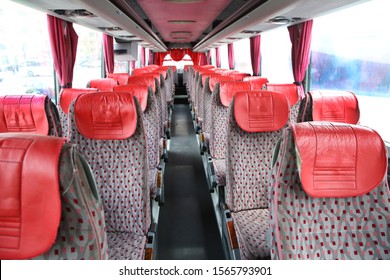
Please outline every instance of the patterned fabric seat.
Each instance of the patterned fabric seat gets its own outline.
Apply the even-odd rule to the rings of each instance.
[[[8,170],[0,173],[1,188],[0,197],[2,202],[1,211],[2,236],[0,240],[0,259],[73,259],[108,259],[108,254],[103,209],[94,180],[88,165],[72,145],[64,144],[65,139],[56,137],[19,133],[1,133],[0,138],[0,170]]]
[[[386,147],[378,134],[369,128],[344,123],[306,122],[293,125],[284,131],[282,139],[275,151],[270,189],[271,257],[277,259],[390,259],[390,195],[386,178],[387,168]]]
[[[71,103],[78,95],[89,92],[97,92],[98,90],[94,88],[66,88],[61,91],[59,97],[59,106],[57,106],[60,119],[62,127],[62,136],[67,138],[68,136],[68,117],[69,107]]]
[[[289,116],[290,123],[294,123],[298,122],[299,109],[300,107],[301,102],[301,98],[299,97],[298,86],[294,84],[266,84],[266,89],[272,91],[276,91],[281,93],[285,95],[289,101],[290,109],[290,118]]]
[[[273,151],[284,127],[288,124],[289,107],[287,98],[282,93],[267,91],[241,91],[236,93],[234,99],[229,108],[229,122],[227,132],[226,169],[226,182],[225,193],[227,210],[225,211],[226,227],[229,228],[229,219],[231,215],[235,231],[231,231],[228,237],[233,241],[229,243],[234,245],[235,234],[239,243],[235,247],[230,248],[233,258],[250,259],[258,259],[269,258],[270,252],[266,237],[269,226],[268,193],[269,179],[271,168],[271,162]]]
[[[98,92],[92,94],[88,93],[78,96],[71,105],[69,113],[70,119],[70,136],[69,141],[76,144],[78,149],[89,163],[94,174],[104,207],[107,229],[109,252],[110,257],[114,259],[121,259],[125,254],[126,246],[131,242],[137,243],[139,239],[154,235],[151,230],[150,193],[148,181],[147,143],[142,116],[142,110],[137,99],[130,94],[119,92]],[[126,240],[123,248],[124,252],[117,251],[111,252],[111,248],[122,248],[117,243],[111,243],[119,239],[111,237],[123,234],[140,237],[133,240]],[[146,248],[144,247],[133,253],[127,259],[133,256],[146,256]],[[153,243],[155,238],[150,238],[149,242]]]
[[[41,95],[11,95],[7,96],[0,96],[0,133],[11,132],[15,133],[16,132],[37,134],[61,137],[62,135],[62,129],[57,108],[51,100],[47,96]]]

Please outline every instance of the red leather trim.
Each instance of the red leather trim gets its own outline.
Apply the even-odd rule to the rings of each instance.
[[[114,87],[113,91],[116,92],[124,92],[136,97],[141,105],[142,111],[145,111],[147,107],[148,91],[148,85],[134,84],[130,85],[123,85]]]
[[[113,87],[118,85],[118,82],[115,80],[111,78],[103,78],[99,79],[94,79],[90,81],[90,88],[96,88],[100,91],[104,92],[105,91],[112,91]]]
[[[337,91],[326,90],[322,91],[313,91],[308,93],[311,94],[313,101],[313,120],[316,121],[342,122],[345,123],[356,124],[359,122],[360,114],[359,108],[358,101],[356,97],[352,92],[346,91]]]
[[[267,83],[268,83],[268,79],[263,77],[255,76],[250,76],[242,78],[244,79],[242,80],[248,82],[251,84],[251,90],[263,90],[263,86]]]
[[[128,80],[128,84],[131,85],[136,84],[147,85],[151,87],[154,93],[155,91],[156,93],[156,83],[155,79],[158,79],[158,83],[160,81],[160,77],[161,76],[157,75],[143,74],[145,75],[134,76],[130,76]]]
[[[20,132],[37,134],[48,135],[49,129],[49,125],[45,109],[45,104],[47,96],[41,95],[13,95],[9,96],[0,96],[0,132]]]
[[[233,81],[235,80],[231,77],[227,76],[223,76],[219,74],[213,74],[216,76],[210,76],[209,87],[211,92],[213,92],[215,87],[216,83],[223,81]]]
[[[381,183],[386,173],[387,167],[387,152],[383,141],[379,135],[373,130],[369,128],[355,125],[340,123],[312,122],[306,122],[293,125],[293,132],[298,153],[297,157],[300,158],[300,177],[303,188],[308,195],[314,197],[344,197],[359,196],[369,192]]]
[[[242,80],[246,77],[252,76],[250,74],[246,73],[241,73],[237,72],[239,73],[232,73],[229,75],[233,77],[235,81],[244,81]]]
[[[149,73],[154,74],[162,75],[165,80],[167,76],[167,72],[164,70],[155,70]]]
[[[63,89],[60,95],[60,99],[59,104],[61,108],[65,114],[68,114],[69,110],[69,107],[71,103],[78,95],[89,92],[96,92],[99,90],[95,88],[87,88],[83,89],[79,88],[66,88],[68,89]]]
[[[152,69],[138,68],[134,69],[132,71],[132,76],[136,76],[144,74],[151,72]]]
[[[240,128],[248,132],[256,132],[275,131],[284,127],[288,120],[289,116],[289,107],[287,99],[283,94],[277,92],[265,91],[238,91],[234,98],[234,113],[235,119]]]
[[[298,100],[299,98],[298,89],[297,85],[293,84],[267,84],[266,86],[267,90],[280,92],[281,93],[285,95],[288,99],[289,101],[290,107],[294,105]]]
[[[76,125],[80,133],[86,137],[99,140],[122,140],[130,137],[135,133],[137,122],[137,117],[135,105],[133,100],[133,96],[122,92],[98,92],[91,94],[89,93],[78,96],[75,102],[75,110],[74,114]]]
[[[108,73],[107,77],[110,78],[111,78],[117,81],[119,85],[126,85],[129,77],[130,75],[127,73]]]
[[[57,235],[61,214],[61,202],[60,198],[58,169],[60,153],[65,139],[39,135],[17,134],[10,133],[0,135],[0,169],[8,172],[0,172],[1,183],[0,198],[0,259],[25,259],[35,257],[49,250],[54,243]]]
[[[237,91],[246,91],[250,90],[250,84],[246,82],[232,81],[221,81],[220,79],[220,94],[221,102],[224,106],[228,107],[230,103]],[[230,79],[232,79],[231,76]]]

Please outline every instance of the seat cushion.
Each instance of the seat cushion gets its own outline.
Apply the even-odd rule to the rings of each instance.
[[[252,210],[248,210],[235,213],[232,213],[232,216],[234,223],[240,249],[241,259],[250,259],[248,260],[269,258],[270,254],[270,249],[266,237],[269,227],[269,213],[268,209],[254,209]]]
[[[144,259],[144,254],[147,238],[143,235],[139,235],[128,232],[107,232],[108,243],[109,259],[112,260],[140,260]]]
[[[215,175],[216,179],[216,183],[221,186],[225,186],[226,184],[226,160],[224,159],[212,159],[212,160],[214,167]]]

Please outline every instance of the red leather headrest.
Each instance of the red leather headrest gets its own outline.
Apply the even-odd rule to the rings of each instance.
[[[232,99],[238,90],[239,91],[249,91],[250,89],[250,84],[246,82],[232,81],[220,81],[220,94],[221,102],[224,106],[228,107]]]
[[[91,88],[96,88],[100,91],[112,91],[113,87],[119,84],[118,83],[116,80],[115,80],[111,78],[103,78],[99,79],[94,79],[89,82]]]
[[[212,65],[204,65],[200,67],[203,67],[201,68],[209,69],[213,69],[216,67]]]
[[[381,138],[375,131],[370,128],[342,123],[305,122],[293,125],[293,132],[298,153],[300,174],[301,181],[303,188],[308,195],[314,197],[346,197],[362,195],[369,192],[381,183],[386,173],[387,167],[387,159],[386,148]]]
[[[285,96],[277,92],[265,91],[238,91],[234,98],[234,113],[235,119],[240,128],[248,132],[256,132],[275,131],[284,127],[288,120],[289,116],[289,109],[288,102]]]
[[[212,74],[214,75],[210,76],[209,85],[210,91],[213,92],[216,84],[219,82],[226,81],[233,81],[235,80],[231,77],[227,76],[223,76],[219,74]]]
[[[160,70],[155,70],[149,73],[155,74],[162,75],[165,80],[167,76],[167,72],[166,70],[158,69]]]
[[[353,124],[357,124],[359,122],[360,114],[359,108],[358,101],[356,97],[352,92],[346,91],[339,91],[326,90],[322,91],[312,91],[308,93],[312,96],[313,104],[313,121],[319,121],[340,122]]]
[[[236,72],[238,73],[232,73],[229,75],[233,77],[235,81],[244,81],[242,80],[246,77],[252,76],[250,74],[246,73],[242,73]]]
[[[188,71],[192,66],[193,68],[193,65],[184,65],[184,71]]]
[[[132,76],[137,76],[139,75],[148,73],[152,71],[152,69],[138,68],[136,68],[132,70]]]
[[[156,90],[156,86],[155,75],[144,74],[144,75],[133,76],[129,77],[128,82],[129,85],[136,84],[147,85],[151,87],[154,93]],[[159,76],[158,79],[159,81]]]
[[[160,69],[158,68],[163,67],[158,65],[152,64],[151,65],[147,65],[145,68],[151,69],[153,70]]]
[[[117,81],[119,85],[126,85],[128,80],[128,77],[131,76],[127,73],[108,73],[107,77],[110,78],[111,78]]]
[[[201,72],[202,76],[202,86],[205,86],[205,82],[208,77],[211,77],[216,75],[219,76],[221,75],[216,74],[212,71],[203,71]]]
[[[42,95],[13,95],[9,96],[0,96],[0,132],[20,132],[37,134],[48,135],[49,131],[49,125],[45,109],[45,101],[48,96]]]
[[[113,91],[116,92],[124,92],[132,95],[133,96],[137,97],[143,111],[145,111],[147,107],[148,91],[148,85],[134,84],[130,84],[132,85],[123,85],[114,87]]]
[[[1,227],[0,250],[0,259],[28,259],[42,254],[51,248],[56,239],[61,216],[61,204],[59,186],[59,177],[58,170],[60,153],[65,139],[39,135],[17,134],[10,133],[0,135],[0,179],[1,183],[0,194],[0,223]]]
[[[267,90],[280,92],[281,93],[285,95],[288,99],[289,101],[290,107],[294,105],[298,101],[299,97],[298,89],[297,85],[293,84],[267,84]]]
[[[79,132],[86,137],[99,140],[122,140],[130,137],[135,133],[137,122],[137,117],[135,105],[133,100],[133,96],[122,92],[99,92],[91,94],[89,93],[78,96],[75,102],[74,109],[74,118]]]
[[[251,85],[251,90],[262,90],[264,85],[267,83],[268,83],[268,79],[263,77],[255,76],[248,76],[243,78],[243,81],[249,82]]]
[[[99,90],[96,88],[84,88],[86,89],[78,88],[66,88],[61,91],[59,104],[61,108],[65,114],[68,114],[70,104],[77,96],[84,93],[92,92],[96,92]]]

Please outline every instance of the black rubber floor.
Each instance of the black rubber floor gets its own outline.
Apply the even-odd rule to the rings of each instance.
[[[172,132],[169,155],[169,159],[166,166],[165,173],[165,205],[160,208],[160,213],[158,227],[158,248],[157,259],[164,260],[184,260],[195,259],[199,260],[210,259],[225,259],[215,216],[203,168],[202,161],[199,151],[188,104],[175,104],[172,120]]]

